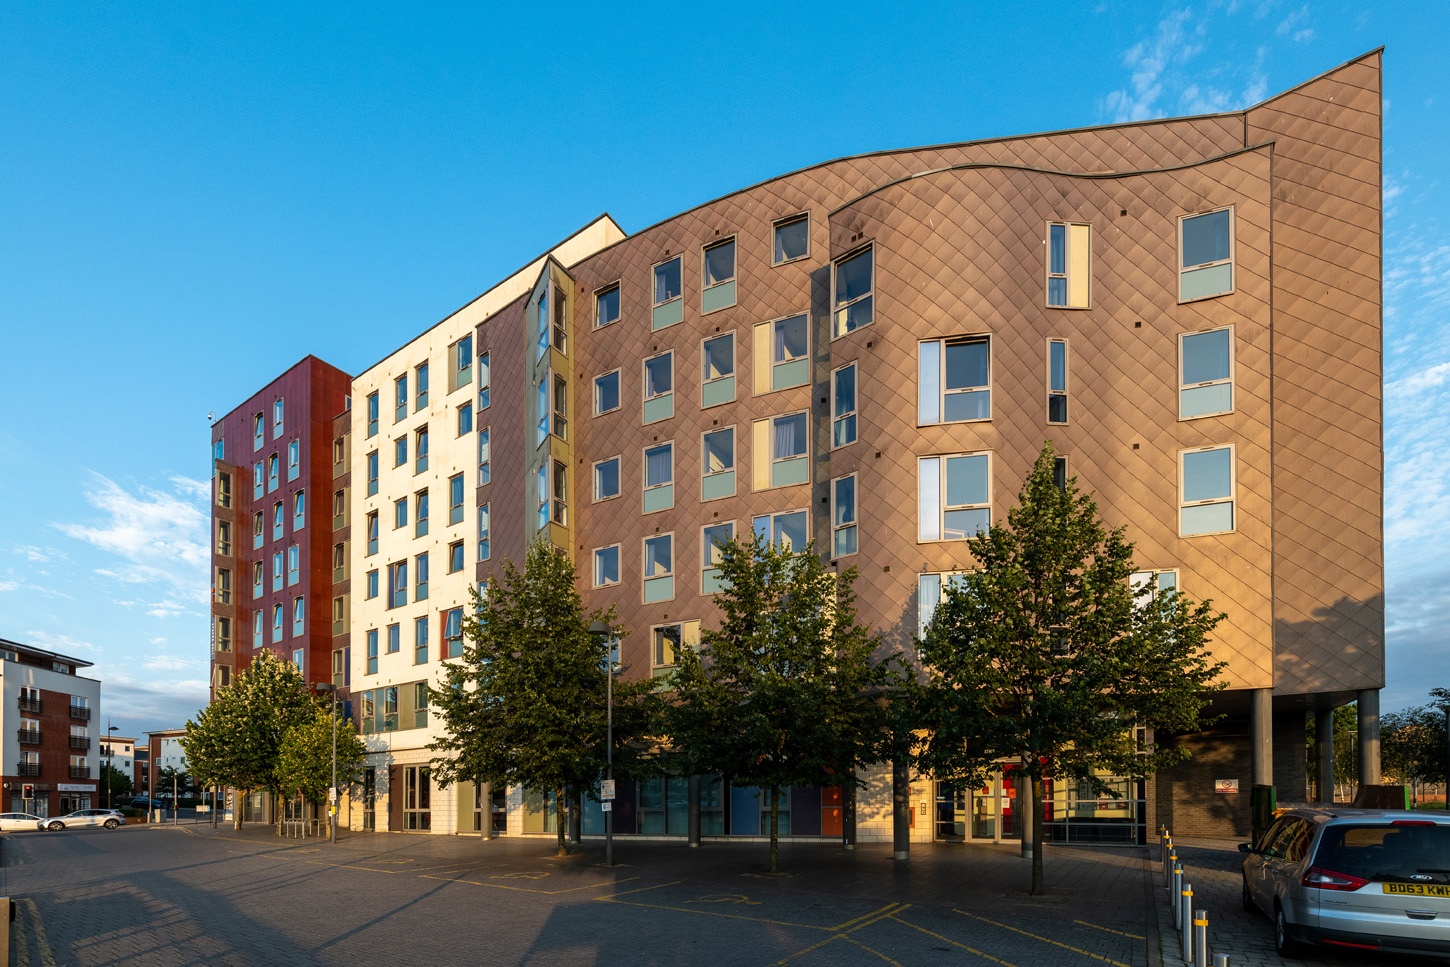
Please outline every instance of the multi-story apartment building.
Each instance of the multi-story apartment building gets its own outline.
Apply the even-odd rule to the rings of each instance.
[[[718,618],[712,542],[755,531],[857,568],[861,621],[909,654],[954,573],[973,567],[966,538],[1005,515],[1045,439],[1112,525],[1127,525],[1144,581],[1181,589],[1226,611],[1211,648],[1228,666],[1213,730],[1156,739],[1187,744],[1193,760],[1144,784],[1121,783],[1122,804],[1052,785],[1051,835],[1132,838],[1161,819],[1181,833],[1247,828],[1249,786],[1276,784],[1282,800],[1306,797],[1305,718],[1359,700],[1361,776],[1377,779],[1377,701],[1384,674],[1381,475],[1380,56],[1378,50],[1243,111],[876,153],[822,163],[722,197],[627,237],[603,218],[355,378],[352,409],[333,429],[334,548],[349,589],[334,600],[334,680],[350,686],[372,765],[358,804],[343,820],[359,828],[544,833],[553,806],[526,791],[433,787],[426,685],[462,650],[458,628],[470,589],[541,536],[574,555],[587,608],[614,606],[624,628],[625,675],[658,676]],[[615,832],[681,836],[693,807],[707,835],[758,835],[763,807],[757,793],[702,776],[697,799],[683,777],[619,784]],[[983,789],[961,790],[909,776],[912,839],[1005,840],[1021,835],[1013,772],[1007,766]],[[792,835],[835,835],[843,823],[839,792],[800,788],[783,803]],[[890,768],[872,767],[856,804],[860,839],[891,838]],[[597,805],[586,809],[586,831],[603,827]]]
[[[3,785],[5,809],[45,817],[98,806],[99,758],[93,711],[99,707],[101,682],[78,674],[93,663],[0,638],[0,781]]]
[[[136,738],[116,735],[114,727],[108,726],[107,732],[98,737],[100,768],[98,774],[100,778],[99,805],[103,807],[115,806],[119,800],[112,801],[105,786],[106,776],[105,770],[107,765],[118,774],[132,780],[132,790],[140,790],[134,779],[136,764]]]

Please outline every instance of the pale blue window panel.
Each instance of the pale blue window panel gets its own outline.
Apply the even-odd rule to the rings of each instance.
[[[1233,452],[1231,446],[1186,452],[1181,453],[1182,503],[1180,511],[1180,533],[1183,537],[1231,531],[1235,528]]]
[[[293,512],[292,527],[294,532],[302,529],[305,525],[305,510],[306,504],[305,491],[298,490],[294,495],[293,500]]]
[[[674,599],[674,591],[672,534],[652,536],[644,540],[643,595],[643,603],[655,603]]]
[[[1180,301],[1188,301],[1220,295],[1232,292],[1234,287],[1233,266],[1232,212],[1230,208],[1180,219],[1180,248],[1181,252]]]
[[[645,475],[643,498],[643,513],[651,513],[667,509],[674,506],[673,491],[673,444],[664,444],[644,449]]]
[[[1231,330],[1225,328],[1206,332],[1183,334],[1180,338],[1181,361],[1180,420],[1227,413],[1234,409],[1233,392]]]
[[[733,333],[725,333],[702,342],[702,370],[701,407],[705,408],[733,401],[736,395],[735,372],[735,342]]]
[[[284,509],[281,501],[276,501],[273,506],[273,515],[272,540],[278,540],[282,538],[284,534]]]
[[[682,276],[682,262],[679,256],[654,267],[653,273],[653,295],[651,325],[652,329],[658,330],[683,321]]]
[[[733,521],[704,527],[702,531],[702,594],[713,594],[725,589],[729,585],[721,576],[719,565],[723,557],[721,545],[730,541],[734,535],[734,526]]]
[[[429,619],[425,617],[417,617],[415,621],[415,664],[423,664],[427,662],[429,657]]]
[[[736,493],[734,428],[726,428],[704,434],[702,438],[702,490],[701,499],[707,501],[732,496]]]
[[[709,313],[734,305],[736,301],[735,265],[736,247],[734,238],[707,247],[703,254],[703,286],[701,300],[701,313]]]

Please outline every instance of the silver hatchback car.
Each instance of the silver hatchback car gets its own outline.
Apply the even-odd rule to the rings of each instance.
[[[1243,902],[1246,910],[1259,909],[1274,920],[1276,948],[1281,956],[1294,956],[1306,942],[1347,948],[1450,955],[1450,814],[1393,810],[1297,808],[1280,815],[1257,844],[1243,844]]]

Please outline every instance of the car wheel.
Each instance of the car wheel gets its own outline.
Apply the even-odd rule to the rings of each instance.
[[[105,821],[104,826],[107,829],[114,829],[121,825],[120,821],[113,818]]]
[[[1300,952],[1300,944],[1291,937],[1288,930],[1289,926],[1282,909],[1276,905],[1275,912],[1274,932],[1276,952],[1282,957],[1296,957]]]
[[[65,827],[63,822],[55,821],[49,824],[47,828],[54,831],[63,830]]]
[[[1244,878],[1242,886],[1242,907],[1244,911],[1252,913],[1256,910],[1249,888],[1246,878]]]

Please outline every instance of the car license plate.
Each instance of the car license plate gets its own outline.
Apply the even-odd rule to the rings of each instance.
[[[1382,883],[1383,893],[1395,895],[1426,896],[1450,898],[1450,885],[1393,883]]]

